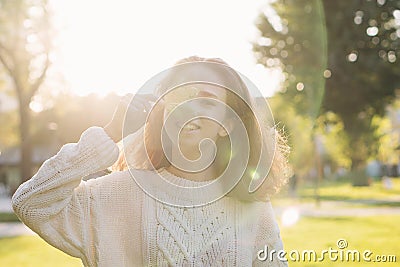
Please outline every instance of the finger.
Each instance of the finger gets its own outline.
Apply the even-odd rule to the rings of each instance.
[[[150,110],[157,102],[157,105],[161,103],[160,102],[158,98],[156,96],[152,95],[147,95],[142,98],[138,99],[143,105],[145,105],[146,110]]]
[[[139,103],[143,103],[143,104],[151,102],[156,102],[157,99],[158,98],[153,95],[147,95],[137,94],[132,100],[132,102]]]
[[[142,97],[147,99],[150,100],[157,100],[158,97],[156,95],[152,94],[137,94],[138,96],[142,96]]]
[[[164,109],[165,105],[165,101],[161,98],[157,99],[156,98],[155,102],[151,102],[153,101],[147,103],[146,106],[147,110],[151,110],[151,109],[155,110],[159,110],[157,111]]]
[[[120,103],[125,106],[126,106],[126,107],[132,103],[132,99],[128,97],[125,97],[121,99]]]
[[[134,104],[132,101],[128,107],[129,111],[148,112],[147,111],[152,107],[148,103],[136,101]]]
[[[155,95],[151,94],[136,94],[131,100],[128,96],[123,99],[123,104],[128,108],[130,112],[149,112],[156,102],[157,103],[158,98]]]
[[[128,101],[129,102],[133,99],[134,95],[130,93],[125,95],[121,98],[121,101],[126,102]]]
[[[131,112],[146,112],[146,106],[140,103],[136,103],[135,105],[131,105],[128,107],[128,111]]]
[[[150,102],[154,103],[157,102],[158,98],[158,97],[152,94],[139,94],[141,95],[137,95],[138,100],[145,102]]]

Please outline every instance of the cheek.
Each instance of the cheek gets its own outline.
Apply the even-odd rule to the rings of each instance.
[[[220,124],[212,120],[207,119],[203,119],[201,123],[203,128],[203,133],[208,136],[210,137],[214,137],[217,136],[218,132],[220,131],[222,126],[220,126]]]
[[[216,117],[218,123],[214,122],[218,128],[221,128],[224,124],[226,121],[228,116],[227,115],[226,109],[222,109],[224,110],[219,110]]]
[[[169,112],[165,109],[164,108],[163,115],[163,121],[164,123],[167,118]]]
[[[226,109],[224,108],[222,109],[218,109],[210,110],[210,118],[214,118],[212,119],[203,119],[205,127],[209,133],[214,133],[220,131],[224,124],[224,121],[226,121],[227,115]]]

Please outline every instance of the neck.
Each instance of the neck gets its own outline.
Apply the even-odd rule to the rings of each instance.
[[[172,165],[169,165],[166,169],[167,171],[176,176],[181,177],[188,180],[200,182],[202,181],[206,181],[213,180],[217,178],[217,173],[214,167],[211,167],[211,166],[204,170],[200,172],[190,172],[184,171]]]
[[[203,152],[201,156],[201,160],[194,162],[195,161],[190,162],[192,169],[197,170],[195,169],[202,170],[197,172],[185,171],[183,167],[188,160],[187,158],[183,157],[182,152],[173,148],[171,157],[172,156],[171,160],[179,167],[176,167],[172,164],[165,169],[175,175],[188,180],[197,181],[206,181],[213,180],[217,178],[217,171],[215,166],[215,162],[212,162],[215,157],[213,151],[207,149],[203,150]],[[196,160],[198,157],[190,157],[190,160]],[[207,168],[203,168],[207,166]],[[199,155],[200,158],[200,152]],[[206,164],[211,163],[212,164]]]

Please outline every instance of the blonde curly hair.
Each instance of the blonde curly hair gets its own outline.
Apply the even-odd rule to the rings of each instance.
[[[230,94],[227,95],[227,102],[238,114],[248,130],[250,139],[250,157],[248,166],[243,177],[229,195],[244,201],[265,201],[270,196],[278,192],[287,182],[291,174],[291,169],[288,163],[288,157],[290,149],[282,131],[278,131],[275,126],[268,130],[269,135],[264,136],[264,140],[258,140],[260,136],[256,129],[258,124],[254,115],[251,111],[255,109],[254,101],[251,97],[247,89],[239,74],[230,68],[231,79],[233,75],[241,85],[244,95],[248,98],[246,102],[251,103],[249,107]],[[160,107],[154,109],[145,125],[135,133],[127,137],[123,141],[123,148],[117,161],[111,168],[112,171],[121,171],[130,168],[150,170],[166,167],[170,164],[164,155],[161,143],[161,132],[164,110]],[[266,179],[256,192],[252,193],[248,192],[249,184],[253,180],[254,176],[253,170],[257,164],[266,164],[265,168],[270,168]],[[209,62],[221,64],[229,66],[226,62],[218,58],[205,58],[196,56],[192,56],[177,61],[175,65],[197,62]],[[267,159],[263,162],[259,162],[260,150],[263,148],[267,149]]]

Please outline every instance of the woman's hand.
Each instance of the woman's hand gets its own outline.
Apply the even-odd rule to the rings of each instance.
[[[106,132],[115,142],[121,141],[123,128],[124,128],[124,135],[129,135],[127,134],[133,133],[139,129],[143,126],[146,120],[148,113],[151,109],[153,105],[157,100],[157,97],[151,94],[136,94],[134,97],[131,93],[122,98],[115,110],[113,116],[111,120],[104,128]]]

